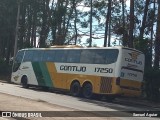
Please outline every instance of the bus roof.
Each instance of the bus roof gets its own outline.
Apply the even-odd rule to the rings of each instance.
[[[68,46],[64,45],[66,46],[52,46],[49,48],[28,48],[22,49],[19,51],[24,50],[56,50],[57,49],[58,50],[67,49],[65,50],[70,49],[123,49],[136,51],[142,53],[142,52],[133,48],[126,47],[120,46],[105,47],[84,47],[75,45],[71,46],[73,45],[66,45]]]
[[[83,46],[75,45],[56,45],[54,46],[49,47],[51,48],[85,48]]]

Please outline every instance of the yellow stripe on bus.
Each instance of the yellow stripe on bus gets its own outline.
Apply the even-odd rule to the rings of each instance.
[[[54,77],[56,73],[56,69],[54,64],[51,62],[46,62],[47,67],[52,81],[53,86],[55,87],[54,79],[56,79]]]

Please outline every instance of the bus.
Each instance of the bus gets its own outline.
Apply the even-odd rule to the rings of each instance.
[[[82,95],[86,98],[90,98],[96,95],[110,96],[110,98],[114,98],[117,96],[130,96],[137,97],[141,95],[141,87],[143,79],[144,69],[144,62],[145,58],[143,53],[135,49],[125,47],[116,46],[112,47],[98,47],[92,48],[70,47],[64,47],[42,48],[30,48],[19,50],[14,61],[13,65],[13,69],[11,77],[11,82],[22,85],[22,87],[27,88],[32,85],[39,86],[61,90],[65,90],[70,92],[74,96],[78,96]]]

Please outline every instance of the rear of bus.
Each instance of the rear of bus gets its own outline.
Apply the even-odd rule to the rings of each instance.
[[[134,96],[132,97],[140,96],[141,94],[141,87],[143,79],[144,70],[145,58],[143,53],[137,50],[129,48],[121,48],[120,56],[121,60],[119,69],[120,73],[120,79],[118,79],[117,84],[119,85],[121,93],[120,91],[120,93],[125,96]]]

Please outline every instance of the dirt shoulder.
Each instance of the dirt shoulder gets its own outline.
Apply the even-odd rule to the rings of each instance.
[[[3,111],[73,111],[73,109],[68,108],[56,105],[51,104],[41,100],[33,100],[29,99],[16,96],[8,95],[9,94],[0,93],[0,110]]]
[[[69,108],[53,104],[48,103],[44,101],[38,100],[33,100],[20,97],[10,95],[2,93],[0,93],[0,111],[18,111],[22,112],[25,111],[43,111],[75,111],[74,109]],[[65,119],[72,120],[102,120],[106,120],[106,117],[99,117],[101,118],[95,117],[43,117],[42,115],[42,118],[31,117],[19,118],[4,118],[0,117],[0,120],[13,120],[17,119],[22,120],[41,120],[45,119],[50,120],[67,120]],[[117,120],[119,119],[115,118],[107,117],[107,120]]]

